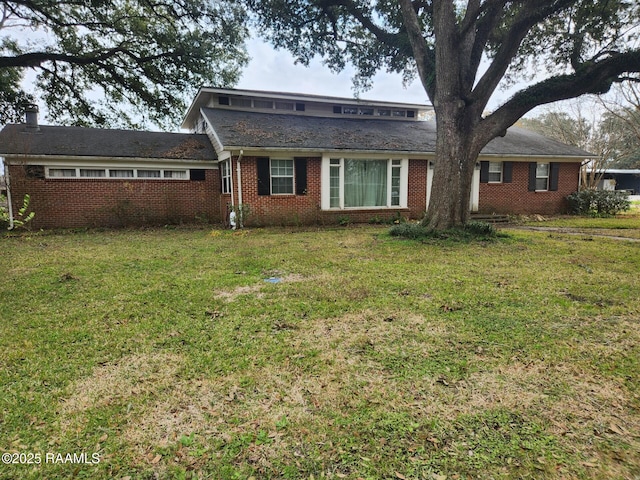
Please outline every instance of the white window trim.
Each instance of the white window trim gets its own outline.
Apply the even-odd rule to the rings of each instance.
[[[490,160],[489,165],[489,169],[488,174],[489,178],[487,183],[491,183],[496,184],[503,183],[504,175],[504,162],[491,162]],[[500,180],[491,180],[491,174],[494,173],[494,174],[499,172],[491,172],[491,165],[496,165],[496,164],[500,166]]]
[[[273,158],[269,158],[269,178],[270,196],[294,196],[296,191],[295,178],[295,158],[290,158],[275,157]],[[292,193],[273,193],[273,181],[274,175],[272,175],[272,160],[284,160],[292,162],[292,173],[291,177],[279,175],[274,177],[279,178],[292,178]]]
[[[538,162],[536,165],[536,187],[535,191],[538,192],[545,192],[549,191],[550,183],[551,167],[551,163],[547,162]],[[547,166],[547,175],[545,176],[539,176],[538,173],[538,166],[546,164]],[[538,179],[542,179],[543,178],[547,179],[546,180],[546,188],[544,189],[538,189],[537,187]]]
[[[220,167],[222,183],[222,194],[232,194],[231,176],[232,178],[231,167],[231,161],[232,160],[228,159],[220,162]],[[226,179],[228,179],[228,189],[227,186]]]
[[[70,180],[117,180],[121,181],[142,180],[146,180],[155,181],[159,180],[180,181],[190,181],[189,168],[165,168],[143,167],[135,167],[121,166],[115,167],[93,166],[59,166],[49,166],[45,167],[45,178],[57,180],[61,179]],[[92,177],[80,176],[80,170],[105,170],[105,176],[99,177]],[[50,170],[61,170],[75,170],[75,176],[71,177],[50,176]],[[110,177],[110,170],[133,170],[133,177]],[[138,177],[138,170],[155,171],[160,171],[160,177]],[[181,178],[171,177],[165,177],[165,172],[184,172],[185,177]]]
[[[408,188],[409,162],[408,158],[390,157],[384,157],[369,155],[350,155],[347,157],[342,157],[338,155],[323,155],[321,167],[321,210],[336,211],[343,210],[347,211],[370,210],[391,210],[404,209],[408,208]],[[387,206],[352,207],[344,207],[344,162],[345,158],[359,160],[387,160]],[[331,208],[330,203],[330,173],[331,167],[330,163],[331,159],[340,159],[339,189],[340,193],[340,206]],[[391,186],[393,160],[400,160],[400,205],[394,206],[391,205],[391,196],[392,184]]]

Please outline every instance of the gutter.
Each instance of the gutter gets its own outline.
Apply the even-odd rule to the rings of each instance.
[[[9,218],[9,225],[8,230],[13,230],[15,225],[14,224],[14,219],[13,214],[11,194],[10,183],[10,176],[9,172],[8,163],[3,158],[3,162],[5,173],[5,177],[7,193],[7,198]]]

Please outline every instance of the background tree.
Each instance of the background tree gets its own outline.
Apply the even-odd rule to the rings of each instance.
[[[0,5],[0,124],[17,120],[21,115],[20,103],[33,98],[23,86],[24,72],[35,71],[36,96],[46,103],[49,119],[64,124],[87,125],[120,125],[137,126],[151,122],[164,127],[174,127],[184,112],[185,101],[200,85],[229,86],[237,81],[240,67],[246,64],[244,14],[237,2],[222,0],[1,0]]]
[[[633,82],[623,82],[613,90],[613,94],[600,99],[602,105],[605,109],[604,120],[606,127],[617,139],[615,155],[612,159],[610,168],[635,169],[640,168],[640,84]]]
[[[340,70],[349,62],[356,67],[355,86],[366,89],[373,74],[381,68],[402,73],[406,80],[418,75],[435,109],[437,126],[436,155],[433,187],[426,221],[431,228],[443,229],[465,223],[469,218],[468,204],[474,167],[479,153],[490,140],[505,133],[506,129],[534,107],[588,93],[603,93],[623,77],[640,72],[640,52],[637,41],[640,7],[636,1],[623,0],[289,0],[245,0],[256,16],[261,31],[275,46],[289,49],[304,64],[317,54],[333,69]],[[519,91],[490,115],[483,115],[490,99],[499,86],[523,77],[533,70],[545,76]]]
[[[640,97],[634,97],[633,93],[636,89],[635,85],[621,84],[612,90],[611,95],[578,99],[548,108],[546,112],[534,118],[524,118],[519,121],[520,125],[544,135],[591,152],[599,156],[584,164],[581,178],[583,188],[596,188],[606,168],[640,168],[640,103],[635,103]]]

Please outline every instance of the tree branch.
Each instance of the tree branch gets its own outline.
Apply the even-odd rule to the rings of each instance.
[[[435,76],[436,63],[435,58],[435,52],[428,47],[422,35],[422,29],[416,12],[413,7],[411,0],[399,0],[405,26],[419,75],[422,83],[432,103],[434,102],[436,89]]]
[[[524,39],[532,27],[544,19],[575,3],[575,0],[542,0],[535,2],[527,2],[514,20],[509,30],[501,38],[501,44],[491,64],[474,89],[470,96],[470,101],[478,104],[479,110],[484,110],[491,96],[503,78],[513,59],[517,53]]]
[[[488,141],[507,129],[528,112],[538,106],[558,101],[570,99],[585,94],[601,94],[607,92],[613,83],[619,81],[619,75],[630,72],[640,72],[640,49],[614,55],[597,63],[586,65],[577,72],[572,74],[556,76],[540,82],[517,93],[508,101],[492,114],[481,121],[484,136],[489,137]]]

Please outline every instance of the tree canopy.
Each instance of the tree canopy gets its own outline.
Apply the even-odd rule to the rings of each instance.
[[[244,43],[247,33],[244,12],[237,2],[222,0],[1,0],[0,5],[0,124],[17,120],[21,115],[21,104],[26,101],[41,100],[46,104],[50,119],[59,123],[82,125],[121,125],[134,126],[145,123],[174,127],[184,112],[185,100],[202,85],[231,86],[237,81],[240,69],[247,61]],[[23,81],[27,71],[35,72],[35,100]]]
[[[522,116],[537,106],[590,93],[605,93],[614,83],[637,76],[640,71],[640,4],[631,0],[254,0],[247,0],[263,33],[275,46],[288,49],[305,65],[313,56],[321,56],[331,69],[341,70],[350,62],[356,69],[355,86],[361,89],[368,87],[374,73],[381,69],[401,73],[405,79],[419,77],[435,109],[437,126],[436,161],[433,188],[428,214],[429,224],[434,228],[448,228],[468,220],[468,200],[473,169],[480,150],[492,139],[502,134]],[[490,114],[485,113],[495,89],[518,80],[531,82]]]

